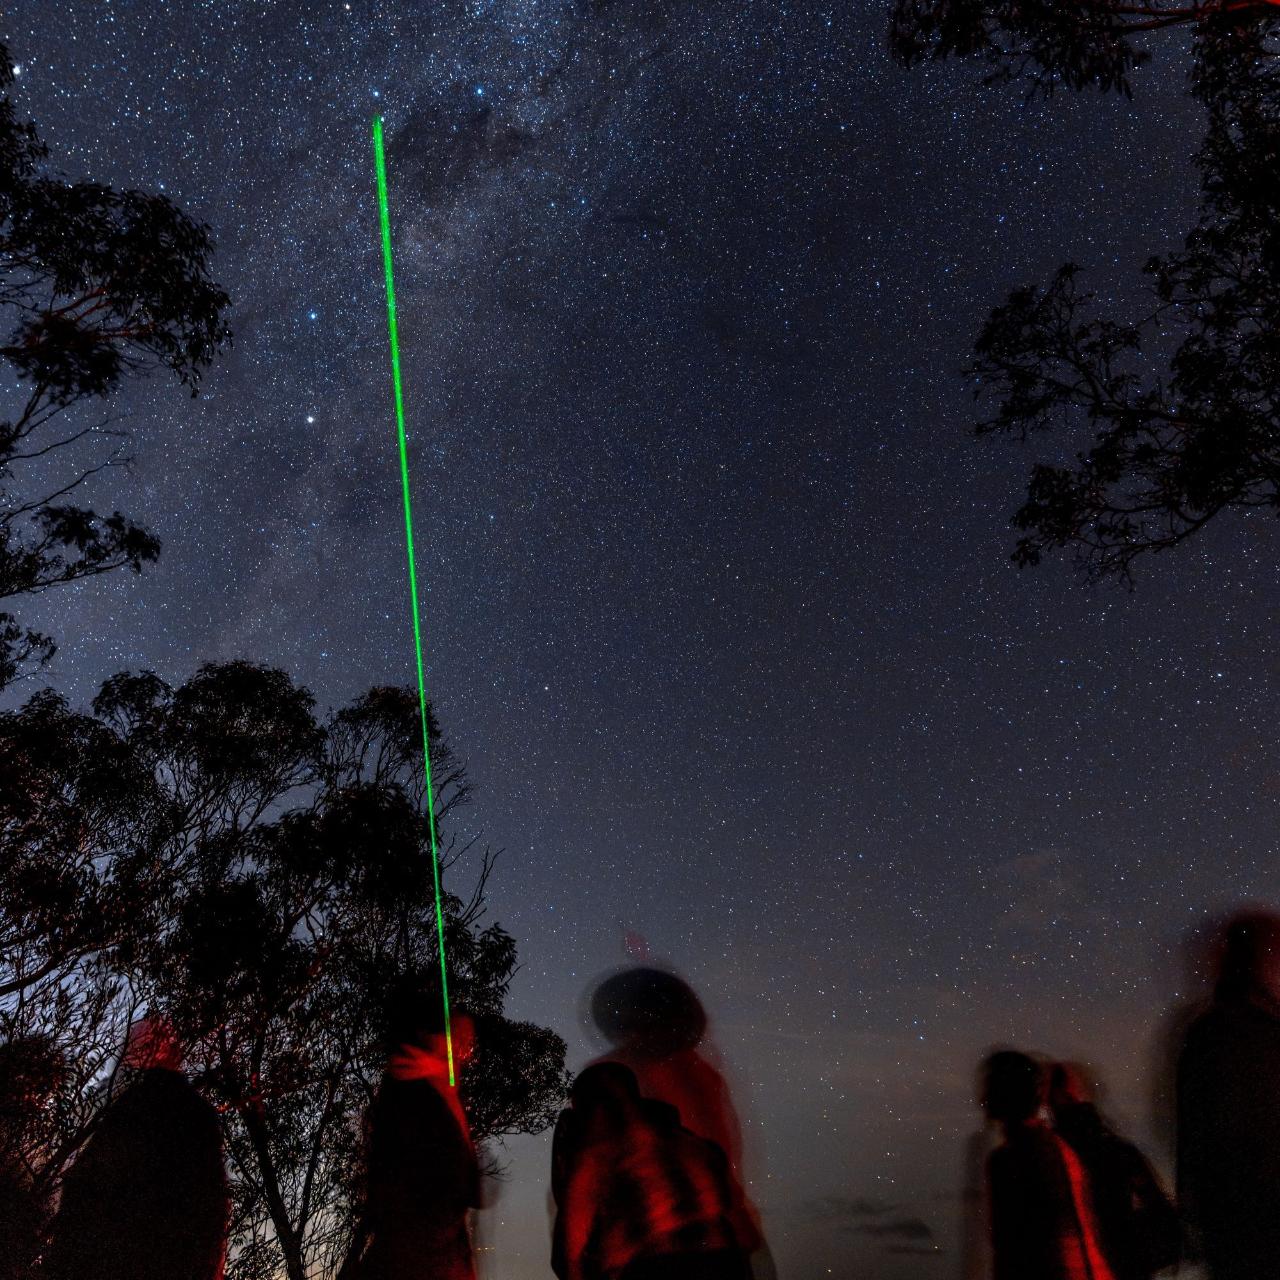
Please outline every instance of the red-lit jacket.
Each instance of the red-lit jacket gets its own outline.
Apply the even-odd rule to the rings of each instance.
[[[741,1247],[731,1221],[741,1196],[724,1153],[714,1144],[676,1125],[663,1126],[641,1116],[623,1130],[604,1139],[588,1140],[571,1156],[557,1227],[560,1249],[556,1269],[562,1280],[608,1280],[641,1258],[693,1254]]]
[[[1115,1280],[1101,1246],[1087,1179],[1079,1159],[1067,1144],[1043,1124],[1035,1123],[1015,1127],[1004,1143],[988,1159],[994,1279],[999,1280]]]

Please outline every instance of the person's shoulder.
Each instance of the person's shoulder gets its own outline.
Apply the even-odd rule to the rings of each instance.
[[[1212,1059],[1223,1053],[1230,1055],[1243,1045],[1269,1041],[1272,1035],[1280,1035],[1280,1022],[1267,1012],[1244,1000],[1219,1000],[1207,1007],[1190,1022],[1183,1036],[1178,1057],[1183,1068],[1199,1060]]]
[[[1208,1003],[1189,1021],[1184,1040],[1190,1042],[1232,1033],[1238,1029],[1271,1020],[1270,1015],[1253,1001],[1240,995],[1218,996]]]
[[[1055,1146],[1058,1140],[1056,1133],[1043,1121],[1037,1120],[1032,1122],[1013,1126],[1009,1129],[1004,1141],[995,1151],[1005,1150],[1012,1152],[1041,1149]]]
[[[157,1109],[167,1114],[172,1122],[189,1126],[189,1131],[219,1129],[221,1122],[216,1108],[183,1073],[166,1070],[156,1069],[146,1074],[152,1078],[145,1081],[148,1095],[153,1099]]]
[[[1184,1042],[1192,1041],[1230,1020],[1232,1012],[1232,1006],[1219,1002],[1212,1002],[1200,1008],[1188,1021],[1183,1036]]]
[[[570,1108],[563,1108],[556,1119],[553,1130],[553,1148],[559,1148],[565,1145],[574,1143],[580,1135],[581,1127],[580,1117]]]
[[[397,1082],[403,1090],[403,1097],[405,1106],[426,1115],[437,1116],[449,1116],[452,1121],[453,1112],[442,1090],[433,1080],[424,1078]]]
[[[428,1097],[439,1097],[439,1091],[431,1078],[424,1076],[407,1076],[403,1077],[389,1073],[384,1074],[379,1084],[376,1096],[392,1099],[418,1099]]]
[[[102,1114],[102,1119],[113,1118],[125,1123],[124,1117],[145,1116],[183,1109],[194,1090],[183,1077],[172,1071],[150,1068],[136,1074],[113,1096]],[[127,1123],[137,1122],[131,1118]]]
[[[388,1075],[380,1082],[370,1109],[370,1115],[385,1124],[397,1124],[409,1118],[432,1115],[448,1106],[431,1083],[424,1079],[401,1079]]]
[[[1031,1171],[1041,1170],[1060,1161],[1063,1140],[1045,1124],[1023,1125],[1010,1132],[1004,1143],[993,1151],[988,1158],[988,1167],[1021,1176]]]
[[[729,1168],[728,1157],[719,1143],[694,1132],[678,1123],[653,1127],[653,1132],[658,1141],[682,1157],[717,1167]]]

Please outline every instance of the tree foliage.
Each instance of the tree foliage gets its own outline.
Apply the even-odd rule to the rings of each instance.
[[[224,317],[229,298],[209,277],[210,233],[163,196],[66,180],[50,170],[48,150],[31,123],[22,121],[9,94],[15,77],[8,51],[0,45],[0,286],[0,352],[19,391],[0,406],[0,603],[122,567],[139,571],[160,552],[156,536],[118,511],[106,515],[67,500],[91,475],[128,461],[122,451],[123,433],[108,420],[84,416],[131,378],[165,370],[196,393],[202,375],[229,336]],[[53,653],[53,642],[0,612],[0,687]]]
[[[146,672],[107,680],[89,713],[76,713],[48,692],[0,718],[0,774],[15,781],[0,797],[0,855],[16,872],[0,880],[0,1029],[16,1034],[51,1033],[77,1058],[83,1037],[102,1046],[80,1072],[87,1100],[64,1137],[68,1149],[78,1140],[108,1061],[105,1046],[139,1005],[166,1013],[186,1037],[195,1078],[223,1114],[234,1193],[232,1276],[245,1280],[285,1273],[293,1280],[332,1273],[349,1240],[359,1123],[382,1068],[381,1036],[390,992],[432,973],[436,960],[435,916],[417,700],[409,691],[378,687],[329,717],[318,717],[310,694],[278,670],[235,661],[206,667],[177,688]],[[537,1130],[548,1124],[564,1090],[564,1044],[551,1032],[503,1018],[503,1001],[515,964],[514,942],[499,926],[483,924],[483,888],[492,859],[481,855],[476,892],[466,901],[445,895],[446,943],[452,993],[478,1016],[478,1052],[461,1083],[478,1140]],[[437,826],[470,796],[466,774],[431,721]],[[465,851],[446,842],[446,865]]]
[[[1145,313],[1125,321],[1100,316],[1075,264],[1065,264],[1048,285],[1019,288],[991,314],[978,339],[971,369],[976,396],[997,399],[997,411],[977,424],[978,433],[1007,432],[1020,438],[1065,427],[1092,439],[1069,463],[1035,465],[1025,501],[1012,520],[1020,534],[1013,557],[1020,564],[1037,564],[1048,550],[1071,549],[1088,576],[1130,579],[1135,558],[1179,545],[1224,510],[1280,509],[1280,8],[1271,3],[1183,5],[1083,4],[1050,7],[1061,12],[1051,18],[1036,4],[930,4],[899,4],[895,19],[923,43],[898,45],[901,57],[975,53],[993,60],[1005,77],[1029,75],[1039,88],[1050,75],[1076,87],[1129,88],[1123,74],[1143,57],[1130,43],[1134,31],[1194,21],[1193,92],[1206,107],[1208,130],[1198,154],[1203,196],[1200,215],[1182,250],[1147,261],[1151,303]],[[1046,44],[1063,22],[1078,22],[1093,42],[1087,50]],[[1104,28],[1121,43],[1103,47]],[[1082,9],[1095,16],[1093,25],[1082,22]]]
[[[908,66],[955,57],[977,57],[988,64],[987,83],[1023,82],[1031,95],[1051,96],[1057,87],[1080,89],[1091,87],[1132,95],[1131,73],[1150,59],[1150,51],[1139,42],[1145,33],[1191,25],[1202,27],[1223,16],[1235,24],[1274,13],[1275,0],[895,0],[890,21],[890,50],[897,60]]]

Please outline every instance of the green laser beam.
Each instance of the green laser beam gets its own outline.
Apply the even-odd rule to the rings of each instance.
[[[416,665],[422,734],[423,757],[432,863],[449,1081],[454,1086],[455,1076],[445,952],[445,943],[439,857],[434,817],[434,800],[430,757],[428,708],[426,691],[421,619],[415,560],[405,420],[399,352],[397,317],[393,277],[391,238],[382,118],[376,115],[373,120],[373,135],[388,319],[390,352],[403,504]]]

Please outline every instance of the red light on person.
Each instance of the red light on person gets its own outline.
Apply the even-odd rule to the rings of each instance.
[[[1000,1126],[1004,1142],[988,1157],[987,1167],[994,1280],[1116,1280],[1100,1243],[1087,1177],[1075,1152],[1046,1124],[1043,1113],[1047,1082],[1041,1065],[1023,1053],[1003,1051],[992,1054],[985,1062],[982,1104],[989,1118]]]
[[[552,1264],[560,1280],[666,1280],[685,1276],[702,1280],[750,1280],[749,1245],[740,1238],[735,1224],[743,1198],[722,1148],[681,1126],[674,1107],[642,1098],[634,1072],[619,1063],[607,1062],[587,1067],[574,1082],[570,1107],[557,1122],[552,1186],[558,1206]]]
[[[339,1273],[340,1280],[475,1280],[475,1268],[467,1215],[481,1204],[479,1166],[459,1091],[449,1084],[448,1046],[439,1000],[430,993],[412,992],[395,1000],[386,1041],[387,1067],[365,1121],[365,1165],[358,1223],[352,1247]],[[474,1022],[461,1013],[452,1022],[454,1065],[459,1072],[472,1055],[475,1041]]]
[[[737,1173],[742,1159],[741,1131],[729,1089],[707,1052],[708,1017],[697,995],[682,978],[666,970],[646,966],[623,969],[600,982],[591,995],[590,1006],[593,1022],[610,1043],[610,1050],[595,1061],[623,1063],[635,1073],[643,1097],[667,1103],[678,1110],[681,1124],[697,1135],[712,1140],[723,1149]]]
[[[182,1074],[182,1048],[171,1025],[162,1019],[145,1019],[131,1026],[120,1073],[125,1087],[106,1105],[93,1132],[64,1179],[60,1207],[52,1225],[40,1275],[49,1280],[220,1280],[224,1266],[229,1204],[218,1115]]]
[[[611,1045],[610,1050],[582,1073],[606,1066],[623,1067],[636,1084],[647,1123],[665,1118],[669,1132],[663,1152],[682,1142],[689,1167],[701,1167],[693,1140],[718,1152],[726,1173],[721,1186],[731,1196],[727,1211],[734,1246],[748,1256],[759,1253],[767,1272],[766,1248],[757,1213],[743,1192],[741,1131],[729,1089],[711,1057],[707,1015],[697,995],[681,977],[666,970],[646,965],[622,969],[599,982],[589,995],[590,1017]],[[562,1206],[582,1130],[576,1107],[562,1115],[553,1146],[553,1195]],[[553,1250],[558,1266],[567,1266],[559,1224]],[[638,1120],[632,1125],[637,1135],[652,1134]],[[644,1183],[644,1177],[633,1168],[633,1185]],[[661,1178],[655,1176],[646,1185],[661,1186]]]

